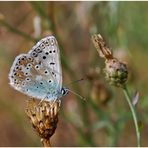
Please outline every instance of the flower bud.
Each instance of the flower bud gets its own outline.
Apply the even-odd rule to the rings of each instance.
[[[106,60],[105,64],[106,64],[104,71],[105,71],[106,78],[109,82],[111,84],[116,86],[120,86],[122,87],[125,83],[126,82],[128,77],[128,73],[126,64],[125,64],[121,62],[117,59],[113,58],[114,59],[110,59]]]

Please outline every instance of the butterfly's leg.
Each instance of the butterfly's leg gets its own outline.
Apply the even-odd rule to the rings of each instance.
[[[52,107],[57,100],[57,98],[55,98],[52,103],[51,105]]]
[[[38,105],[40,105],[46,98],[47,97],[44,98],[40,101]]]

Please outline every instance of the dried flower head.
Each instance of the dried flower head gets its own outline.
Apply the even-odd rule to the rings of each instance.
[[[108,61],[105,62],[106,66],[104,70],[106,75],[106,79],[108,80],[110,84],[117,86],[121,86],[127,81],[128,73],[127,68],[125,64],[121,62],[117,59],[113,58],[115,59],[106,60]]]
[[[99,53],[100,57],[102,57],[106,60],[105,63],[105,68],[104,73],[105,71],[106,78],[109,82],[109,83],[113,85],[122,87],[125,83],[127,81],[128,73],[127,67],[124,63],[119,61],[118,59],[114,58],[112,53],[108,47],[106,46],[105,42],[100,34],[98,35],[94,35],[92,36],[92,40],[94,44],[94,45]]]
[[[107,87],[106,87],[102,81],[98,80],[96,81],[94,81],[92,86],[91,93],[91,97],[94,103],[99,107],[103,107],[107,106],[108,103],[111,99],[112,94],[111,93]]]
[[[56,129],[58,121],[58,112],[60,108],[60,101],[50,102],[44,101],[40,103],[35,101],[36,100],[29,100],[27,105],[26,112],[26,113],[29,118],[31,122],[33,127],[39,135],[41,138],[41,142],[42,142],[44,146],[50,146],[49,139],[50,141],[50,138],[54,133]]]
[[[107,88],[102,80],[101,78],[100,80],[100,68],[91,69],[93,68],[89,69],[87,76],[88,80],[90,81],[91,87],[90,92],[91,98],[94,104],[95,104],[99,107],[105,107],[111,98],[111,93],[108,88]]]

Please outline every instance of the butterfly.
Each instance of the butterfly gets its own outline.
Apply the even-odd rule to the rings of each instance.
[[[68,89],[64,87],[62,87],[62,72],[60,58],[60,53],[58,44],[56,38],[53,36],[49,36],[42,39],[35,45],[31,48],[27,54],[21,54],[16,57],[14,61],[10,70],[9,75],[10,85],[15,89],[29,96],[37,99],[50,101],[54,101],[64,96],[68,93]]]

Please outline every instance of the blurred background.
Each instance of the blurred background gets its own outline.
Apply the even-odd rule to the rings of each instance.
[[[139,123],[141,128],[141,134],[142,146],[148,146],[148,142],[147,138],[148,134],[148,96],[147,92],[148,88],[147,82],[148,78],[147,68],[148,50],[147,36],[148,32],[148,2],[92,2],[25,2],[0,2],[0,91],[0,146],[41,146],[40,139],[33,130],[29,121],[25,113],[26,103],[28,97],[16,91],[8,85],[8,74],[11,66],[16,56],[22,53],[27,53],[32,46],[40,39],[48,35],[54,35],[58,41],[60,48],[63,73],[63,85],[76,92],[86,98],[86,102],[70,93],[62,99],[62,105],[60,113],[58,126],[55,133],[51,139],[51,146],[136,146],[136,136],[132,117],[128,106],[121,89],[110,86],[104,79],[103,69],[105,60],[100,58],[91,41],[91,35],[95,33],[100,33],[104,38],[116,57],[128,64],[129,72],[128,87],[132,96],[137,89],[140,94],[139,102],[136,107],[139,119]],[[68,84],[74,81],[86,77],[87,79],[78,83]]]

